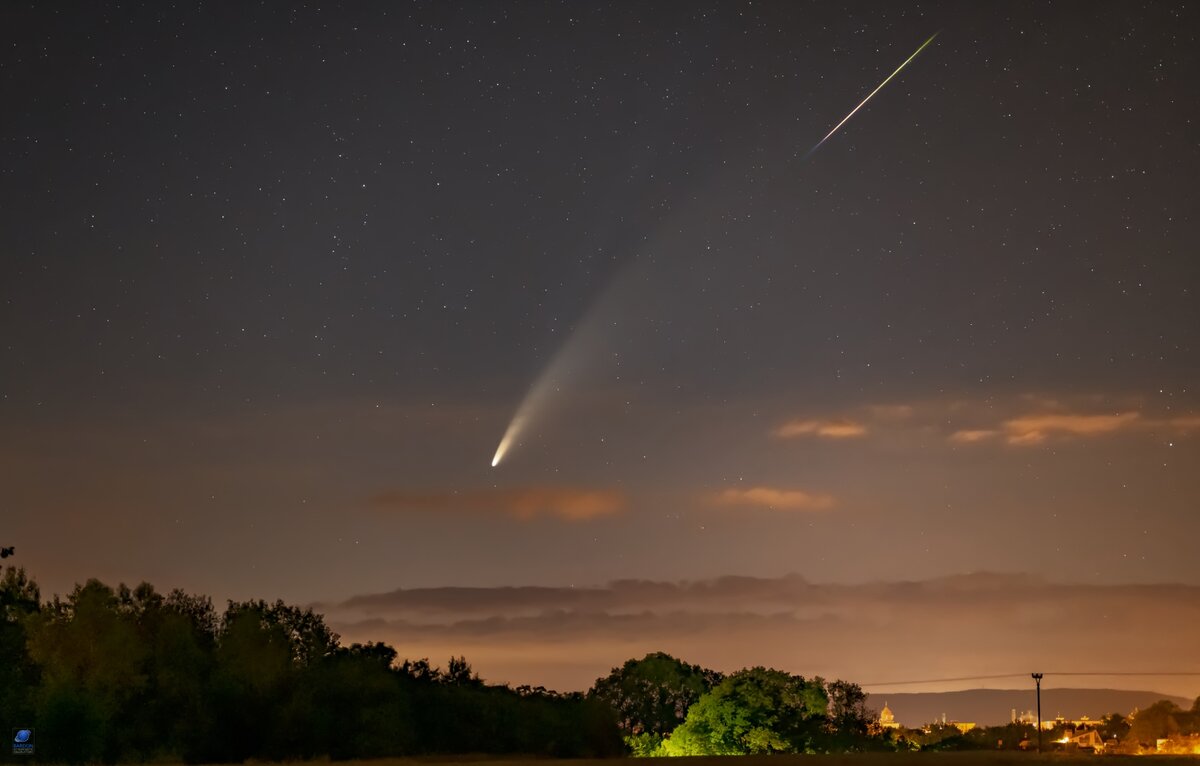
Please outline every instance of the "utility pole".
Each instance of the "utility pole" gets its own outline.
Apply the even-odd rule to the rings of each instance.
[[[1042,719],[1040,699],[1040,683],[1043,677],[1043,673],[1032,673],[1032,677],[1035,681],[1036,687],[1037,715],[1037,733],[1038,753],[1042,753]]]

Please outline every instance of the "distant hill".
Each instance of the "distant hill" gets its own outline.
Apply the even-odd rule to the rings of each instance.
[[[1010,721],[1013,708],[1019,713],[1036,709],[1035,690],[1031,688],[1014,690],[982,689],[948,692],[902,693],[872,693],[867,705],[877,711],[887,704],[900,724],[909,727],[917,727],[941,718],[944,712],[948,720],[969,721],[983,726],[1004,724]],[[1094,719],[1116,712],[1127,714],[1135,708],[1144,708],[1162,699],[1168,699],[1186,710],[1192,706],[1193,700],[1149,691],[1102,689],[1042,689],[1042,714],[1044,719],[1052,719],[1060,715],[1067,718],[1078,718],[1085,715]]]

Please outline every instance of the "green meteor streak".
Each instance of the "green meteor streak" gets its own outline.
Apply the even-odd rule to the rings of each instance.
[[[926,47],[940,34],[936,32],[930,37],[890,75],[869,94],[844,118],[836,125],[806,154],[805,158],[812,155],[818,148],[836,132],[858,111],[906,66]]]

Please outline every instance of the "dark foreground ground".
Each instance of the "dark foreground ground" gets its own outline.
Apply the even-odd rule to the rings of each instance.
[[[1013,751],[973,751],[963,752],[873,753],[822,755],[719,756],[649,759],[563,759],[472,756],[448,756],[413,758],[395,758],[338,762],[354,766],[653,766],[670,766],[685,760],[687,766],[1053,766],[1057,764],[1082,764],[1090,762],[1100,766],[1132,766],[1135,761],[1141,766],[1193,766],[1200,762],[1200,756],[1175,755],[1147,756],[1121,755],[1096,755],[1052,753],[1042,754]]]

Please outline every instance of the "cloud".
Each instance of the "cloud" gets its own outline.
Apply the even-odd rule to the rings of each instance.
[[[832,507],[834,503],[833,496],[826,494],[814,494],[801,490],[764,487],[755,487],[751,488],[729,488],[719,493],[714,501],[721,505],[745,505],[787,510],[824,510]]]
[[[1019,408],[1010,407],[1008,416],[989,415],[978,407],[967,411],[967,418],[984,425],[955,430],[946,437],[950,442],[958,444],[975,444],[992,441],[999,441],[1016,446],[1032,446],[1042,444],[1052,438],[1065,439],[1087,439],[1126,433],[1143,434],[1171,430],[1184,437],[1200,429],[1200,416],[1184,415],[1166,416],[1147,411],[1135,403],[1127,402],[1121,411],[1101,414],[1073,409],[1067,404],[1044,399],[1036,400],[1037,411],[1022,413]]]
[[[1183,439],[1200,433],[1200,416],[1189,410],[1178,411],[1183,402],[1177,402],[1175,411],[1156,408],[1140,397],[1093,394],[1050,396],[1038,392],[979,398],[934,398],[901,403],[867,404],[813,418],[785,420],[770,432],[778,439],[808,438],[847,439],[869,436],[873,446],[883,448],[903,448],[917,441],[924,446],[930,435],[939,435],[952,445],[1006,444],[1016,447],[1036,446],[1051,441],[1063,442],[1117,436],[1136,438],[1172,436]]]
[[[983,441],[988,440],[998,435],[999,431],[992,429],[968,429],[957,431],[950,435],[949,439],[953,442],[963,444],[971,444]]]
[[[403,512],[452,511],[487,514],[496,513],[527,521],[544,515],[571,521],[584,521],[621,513],[627,505],[623,493],[613,490],[552,486],[525,486],[506,488],[491,488],[463,491],[423,491],[391,490],[380,493],[371,498],[371,503],[379,508]]]
[[[317,605],[324,609],[349,609],[360,615],[401,614],[425,620],[432,614],[437,619],[457,619],[502,614],[508,617],[539,614],[546,610],[579,610],[621,613],[651,610],[756,608],[768,611],[792,607],[804,600],[811,585],[798,574],[769,579],[737,576],[725,576],[707,580],[672,582],[631,579],[617,580],[604,585],[579,587],[553,586],[518,586],[399,588],[389,592],[354,596],[339,604]]]
[[[1194,636],[1200,629],[1200,585],[1092,585],[1051,582],[1033,575],[980,573],[921,580],[840,584],[814,583],[796,574],[770,578],[730,577],[692,581],[623,580],[592,586],[402,588],[386,593],[360,595],[319,608],[346,641],[386,640],[408,657],[465,655],[486,679],[581,690],[628,658],[659,650],[725,672],[760,663],[799,673],[871,683],[1007,673],[1026,675],[1030,666],[1063,672],[1156,670],[1131,658],[1129,647],[1137,647],[1136,657],[1190,657]],[[1071,677],[1070,685],[1138,687],[1195,698],[1196,678],[1113,678]],[[954,636],[947,644],[930,636]]]
[[[786,422],[774,430],[774,436],[781,438],[793,438],[805,435],[812,435],[828,438],[853,438],[863,436],[868,432],[866,426],[858,422],[842,419],[831,420],[794,420]]]
[[[1087,437],[1108,434],[1136,425],[1141,417],[1139,412],[1126,412],[1125,413],[1106,415],[1090,415],[1054,413],[1027,415],[1013,418],[1004,422],[1003,426],[1008,444],[1021,445],[1032,445],[1041,443],[1052,435],[1081,436]]]

